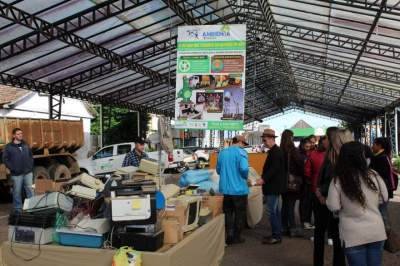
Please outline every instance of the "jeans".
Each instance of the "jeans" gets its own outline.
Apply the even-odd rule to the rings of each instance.
[[[380,242],[375,242],[362,245],[348,248],[345,249],[345,253],[347,258],[347,260],[350,266],[382,266],[382,256],[384,244],[384,241],[378,241]]]
[[[24,188],[25,190],[26,198],[29,198],[33,196],[32,184],[33,182],[33,174],[31,173],[27,173],[29,174],[15,176],[11,176],[12,182],[13,180],[13,200],[14,210],[19,213],[22,209],[22,189]]]
[[[225,216],[225,225],[227,237],[227,240],[239,240],[242,231],[246,224],[247,214],[247,201],[248,195],[224,195],[223,205],[223,209]]]
[[[283,195],[282,196],[282,226],[284,229],[291,230],[295,230],[297,226],[296,227],[295,216],[295,204],[297,199],[298,198],[293,195],[287,193]]]
[[[266,195],[267,201],[267,214],[269,217],[272,233],[272,238],[280,240],[282,237],[282,230],[281,213],[279,207],[279,201],[280,195]]]
[[[323,266],[324,264],[325,235],[330,228],[331,237],[332,237],[334,247],[333,258],[333,266],[345,266],[345,257],[343,249],[341,245],[339,234],[338,219],[333,218],[333,214],[329,210],[326,205],[321,204],[315,196],[313,201],[315,221],[314,242],[314,266]]]

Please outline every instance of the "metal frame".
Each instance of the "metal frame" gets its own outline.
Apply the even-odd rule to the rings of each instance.
[[[386,1],[342,0],[329,1],[283,0],[272,4],[265,0],[220,1],[216,0],[195,1],[175,0],[162,0],[163,4],[145,13],[128,20],[122,20],[106,29],[85,37],[77,33],[99,23],[106,23],[109,18],[117,18],[143,5],[150,4],[156,0],[108,0],[50,23],[42,18],[44,13],[68,7],[73,2],[63,1],[46,7],[32,14],[26,12],[21,1],[6,3],[0,0],[0,16],[12,22],[0,27],[0,35],[13,27],[25,28],[25,33],[0,45],[0,59],[4,66],[0,76],[0,83],[12,85],[51,94],[52,116],[57,117],[56,97],[62,95],[114,106],[123,106],[131,109],[173,115],[173,108],[175,80],[175,57],[167,55],[176,51],[176,35],[168,30],[167,23],[174,28],[181,25],[198,25],[218,23],[248,23],[247,71],[245,108],[246,118],[254,121],[273,114],[293,109],[309,110],[351,122],[365,123],[386,112],[390,112],[400,105],[400,46],[396,44],[400,38],[390,32],[399,30],[389,25],[379,25],[380,35],[397,41],[389,42],[378,41],[372,37],[379,18],[397,22],[400,15],[400,2],[390,7]],[[143,33],[141,37],[130,40],[121,27],[130,26],[149,17],[154,20],[131,30],[128,34]],[[61,42],[65,44],[31,57],[25,61],[17,60],[45,46]],[[342,12],[371,17],[372,23],[338,15]],[[335,14],[320,14],[306,7],[312,6],[339,11]],[[79,48],[71,54],[79,60],[71,64],[65,64],[71,55],[62,53],[71,47]],[[336,29],[331,29],[332,22],[322,19],[316,21],[315,17],[341,19],[346,23],[334,25]],[[100,36],[109,32],[111,37],[100,42],[94,41]],[[295,19],[302,23],[289,23],[287,19]],[[350,34],[352,32],[363,33],[359,36]],[[351,24],[363,25],[359,29]],[[58,62],[51,58],[59,58]]]

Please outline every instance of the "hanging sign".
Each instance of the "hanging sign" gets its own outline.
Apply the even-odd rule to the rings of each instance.
[[[243,130],[245,85],[246,39],[246,25],[209,25],[205,26],[178,26],[176,92],[175,117],[175,128],[222,130]]]

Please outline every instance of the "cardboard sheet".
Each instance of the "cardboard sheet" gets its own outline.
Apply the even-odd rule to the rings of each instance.
[[[224,255],[225,243],[225,237],[224,216],[220,215],[211,221],[184,238],[181,242],[164,252],[143,252],[142,263],[143,266],[185,266],[189,265],[194,266],[219,266]],[[23,244],[13,244],[13,251],[9,242],[4,242],[1,247],[2,262],[1,266],[83,266],[110,266],[112,263],[112,258],[115,252],[114,250],[95,249],[59,246],[55,245],[42,245],[39,252],[39,246],[35,246]],[[38,257],[30,261],[24,261],[20,257],[28,259],[33,257],[38,254]]]

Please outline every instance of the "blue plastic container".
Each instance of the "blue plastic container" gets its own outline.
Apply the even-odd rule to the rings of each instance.
[[[62,229],[58,229],[56,230],[58,234],[59,238],[59,243],[60,245],[69,246],[81,247],[94,248],[99,248],[103,246],[103,243],[106,237],[102,234],[83,232],[79,232],[73,231],[63,228]]]

